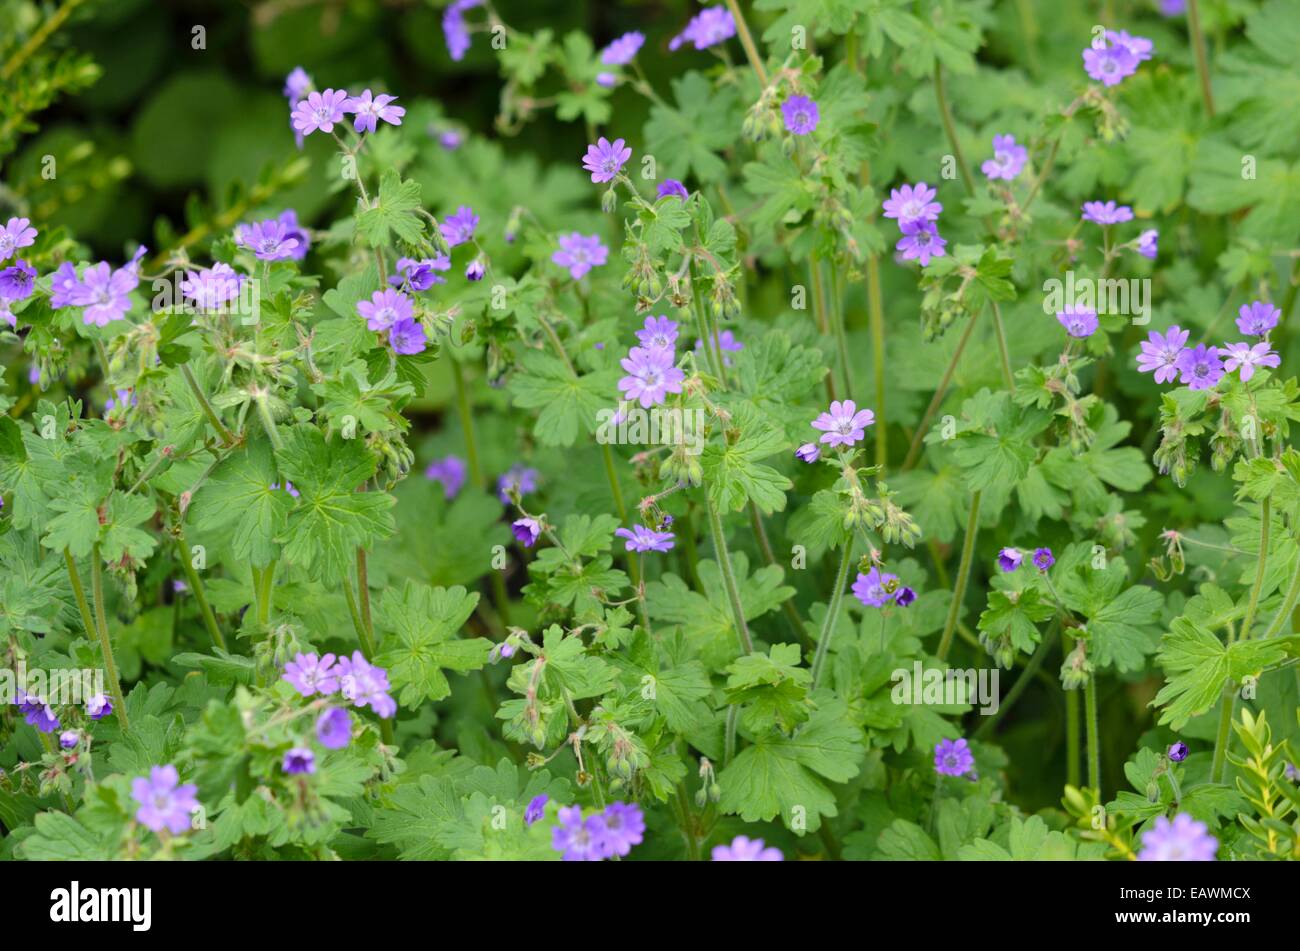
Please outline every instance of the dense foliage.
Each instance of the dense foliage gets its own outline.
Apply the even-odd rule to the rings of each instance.
[[[765,0],[695,4],[259,3],[171,18],[130,2],[0,0],[0,627],[0,857],[9,858],[795,859],[1299,858],[1300,454],[1289,442],[1300,406],[1293,324],[1300,277],[1300,174],[1296,162],[1300,1]]]

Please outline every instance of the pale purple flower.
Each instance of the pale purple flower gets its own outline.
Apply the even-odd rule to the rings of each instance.
[[[63,262],[52,275],[51,285],[50,306],[55,309],[59,309],[73,305],[73,299],[78,288],[82,286],[75,267],[71,262]]]
[[[114,708],[110,697],[102,693],[87,699],[85,708],[87,716],[92,720],[98,721],[111,714]]]
[[[899,189],[891,189],[891,197],[883,202],[884,217],[896,219],[901,227],[902,223],[921,220],[936,221],[943,206],[933,200],[937,195],[937,191],[927,186],[925,182],[920,182],[915,185],[905,184]]]
[[[549,796],[544,793],[532,798],[528,804],[525,811],[524,818],[526,825],[530,826],[541,819],[544,815],[545,806],[549,800]]]
[[[135,820],[155,832],[161,832],[166,829],[175,836],[190,830],[192,813],[200,807],[196,798],[197,786],[193,784],[180,784],[178,772],[173,765],[151,767],[149,778],[137,777],[132,781],[131,796],[139,805],[135,815]]]
[[[1177,361],[1184,348],[1190,332],[1174,325],[1163,335],[1155,331],[1149,332],[1148,341],[1141,342],[1141,352],[1138,356],[1138,368],[1140,372],[1154,372],[1154,378],[1157,383],[1171,382],[1178,374]]]
[[[308,697],[318,695],[325,696],[333,694],[339,690],[338,671],[333,669],[336,658],[334,654],[326,653],[322,658],[315,653],[305,653],[298,652],[294,659],[286,664],[282,679],[295,688],[301,696]]]
[[[1018,144],[1012,135],[994,135],[992,142],[994,157],[981,163],[981,171],[991,180],[1014,180],[1021,172],[1027,160],[1028,155],[1026,147]]]
[[[299,134],[304,136],[320,131],[327,133],[333,132],[334,124],[343,122],[345,114],[345,105],[348,99],[346,91],[329,88],[321,92],[312,91],[294,106],[291,119],[294,130]]]
[[[486,272],[486,267],[482,257],[476,257],[467,265],[464,273],[466,278],[471,281],[477,281],[482,280]]]
[[[291,250],[288,258],[295,260],[304,260],[310,248],[311,242],[309,234],[299,223],[295,209],[286,209],[276,219],[285,229],[285,238],[298,242]]]
[[[1239,307],[1239,316],[1236,321],[1240,332],[1249,336],[1263,336],[1276,327],[1281,316],[1281,311],[1270,302],[1259,300]]]
[[[295,747],[285,753],[282,762],[282,768],[285,773],[290,775],[305,774],[311,774],[316,772],[315,754],[311,749],[304,747]]]
[[[1088,309],[1070,307],[1065,310],[1057,313],[1058,322],[1064,327],[1069,335],[1076,338],[1087,338],[1097,331],[1099,324],[1097,313]]]
[[[1090,46],[1082,51],[1085,70],[1090,77],[1108,87],[1116,85],[1137,71],[1138,60],[1126,46],[1109,46],[1100,50]]]
[[[104,409],[106,413],[113,410],[116,407],[120,407],[124,412],[131,407],[138,405],[138,398],[130,388],[120,388],[115,391],[115,398],[111,397],[105,400]]]
[[[617,83],[617,75],[611,72],[599,72],[595,78],[595,82],[599,85],[606,88],[613,88]]]
[[[738,341],[731,330],[722,330],[714,334],[714,341],[721,354],[724,367],[732,367],[732,360],[724,354],[731,352],[738,352],[744,349],[744,344]],[[704,347],[704,339],[697,339],[694,349],[697,353],[703,353]]]
[[[602,183],[610,181],[617,175],[632,153],[631,147],[626,147],[623,138],[616,139],[612,144],[602,135],[594,145],[590,145],[583,158],[583,168],[591,174],[591,182]]]
[[[675,535],[670,532],[659,532],[640,524],[634,524],[631,529],[619,527],[614,534],[627,540],[625,547],[627,551],[644,552],[652,551],[659,552],[668,552],[673,548]]]
[[[859,410],[853,400],[832,401],[829,411],[819,415],[810,425],[824,433],[818,441],[832,447],[853,445],[865,437],[865,428],[874,424],[874,412],[866,408]]]
[[[1082,219],[1104,226],[1126,222],[1133,219],[1132,209],[1128,206],[1117,205],[1115,201],[1093,201],[1082,204]]]
[[[235,240],[241,246],[252,251],[257,258],[264,261],[275,261],[293,257],[300,241],[290,233],[290,229],[282,222],[275,218],[247,225],[239,225],[235,231]]]
[[[551,259],[553,263],[568,269],[571,277],[575,280],[581,280],[593,267],[605,265],[608,258],[608,249],[597,235],[584,236],[576,232],[559,235],[559,250],[554,252]]]
[[[286,77],[283,93],[289,101],[291,106],[296,106],[299,101],[308,93],[312,86],[312,79],[301,66],[297,66]]]
[[[617,801],[609,804],[601,814],[606,850],[609,855],[627,856],[633,846],[642,843],[645,830],[644,817],[640,806]]]
[[[1270,367],[1275,368],[1280,365],[1280,356],[1272,350],[1267,342],[1261,342],[1252,346],[1247,343],[1228,343],[1221,352],[1228,354],[1223,368],[1228,374],[1240,369],[1240,378],[1243,383],[1251,379],[1257,367]]]
[[[810,464],[815,462],[820,458],[821,450],[819,445],[815,443],[808,443],[800,446],[794,453],[797,459]]]
[[[442,24],[446,43],[452,61],[461,61],[471,44],[469,32],[464,19],[465,11],[480,6],[483,0],[455,0],[444,12]]]
[[[1199,343],[1195,348],[1184,349],[1177,359],[1175,364],[1180,373],[1180,382],[1195,390],[1212,388],[1225,375],[1225,367],[1219,356],[1218,348]]]
[[[388,692],[390,688],[387,671],[367,661],[358,649],[351,657],[340,657],[338,661],[338,678],[340,694],[359,708],[370,707],[379,717],[387,719],[395,714],[397,705]]]
[[[1172,822],[1164,815],[1156,817],[1154,827],[1142,834],[1142,848],[1137,857],[1139,861],[1213,861],[1218,847],[1218,841],[1210,835],[1205,824],[1195,820],[1188,813],[1178,813]]]
[[[946,239],[940,236],[935,223],[922,220],[920,221],[904,221],[900,223],[900,230],[904,236],[896,243],[896,250],[903,252],[903,260],[919,259],[921,266],[927,266],[932,258],[945,256]]]
[[[199,310],[212,310],[237,297],[240,291],[244,277],[226,263],[215,263],[212,268],[206,268],[196,272],[186,270],[186,278],[179,284],[183,297],[191,299]]]
[[[583,820],[581,806],[562,807],[558,813],[559,825],[552,830],[552,847],[562,855],[564,861],[601,861],[609,855],[603,817],[596,814]]]
[[[1186,8],[1186,0],[1159,0],[1160,13],[1166,17],[1171,17],[1178,16],[1184,13]]]
[[[374,133],[380,120],[393,125],[401,125],[401,117],[407,112],[403,107],[392,105],[398,97],[385,94],[373,95],[368,87],[360,96],[348,98],[343,105],[344,112],[354,114],[354,130],[359,133],[364,132]]]
[[[460,148],[464,140],[464,136],[458,131],[453,129],[444,131],[438,137],[439,144],[447,151],[454,151]]]
[[[650,349],[673,350],[678,336],[678,323],[671,320],[665,315],[647,317],[641,330],[636,331],[636,335],[643,347]]]
[[[11,217],[0,231],[0,261],[6,260],[21,248],[31,246],[39,232],[30,226],[29,218]]]
[[[873,566],[867,574],[858,573],[851,589],[855,597],[867,607],[882,607],[896,597],[898,577],[893,574],[881,572],[879,568]]]
[[[80,733],[75,730],[68,730],[60,733],[59,742],[60,747],[64,749],[72,749],[76,747],[80,741]]]
[[[1050,548],[1044,547],[1040,547],[1035,550],[1032,558],[1033,563],[1039,570],[1044,572],[1051,568],[1055,563],[1055,558]]]
[[[1292,762],[1286,762],[1284,769],[1284,774],[1287,779],[1294,783],[1300,782],[1300,766]]]
[[[806,96],[795,95],[788,98],[781,106],[782,117],[786,130],[795,135],[806,135],[814,131],[818,126],[820,113],[816,102]]]
[[[657,197],[661,198],[672,195],[680,198],[683,202],[689,200],[689,193],[681,181],[673,179],[668,179],[657,186]]]
[[[633,31],[624,34],[606,46],[600,54],[600,59],[603,64],[609,66],[618,66],[625,65],[631,62],[645,42],[645,35],[638,31]]]
[[[392,289],[373,292],[369,301],[358,301],[356,308],[360,316],[366,319],[368,328],[374,331],[387,331],[398,321],[413,318],[413,303],[409,297]]]
[[[27,724],[46,734],[52,733],[60,729],[61,723],[51,708],[44,699],[20,689],[15,701]]]
[[[104,326],[113,321],[122,319],[131,306],[130,294],[138,285],[138,277],[133,270],[126,268],[112,270],[107,262],[101,262],[85,270],[81,283],[71,292],[71,303],[83,308],[83,322],[87,325]]]
[[[1019,549],[1008,547],[1004,547],[999,551],[998,558],[998,562],[999,566],[1003,572],[1012,572],[1018,569],[1023,561],[1024,554]]]
[[[446,280],[434,272],[450,270],[451,264],[450,258],[444,254],[440,254],[433,258],[417,260],[405,257],[400,257],[396,263],[397,274],[389,276],[389,284],[399,287],[405,284],[414,292],[421,292],[436,284],[445,284]]]
[[[1150,39],[1131,35],[1126,31],[1107,30],[1104,37],[1116,47],[1125,48],[1138,63],[1149,60],[1153,57],[1154,45]]]
[[[411,355],[422,353],[427,347],[427,337],[423,325],[417,320],[411,317],[398,317],[388,329],[389,339],[389,344],[395,353],[401,355]]]
[[[19,301],[25,299],[31,295],[37,273],[36,269],[23,259],[15,259],[14,264],[0,270],[0,298],[12,301]]]
[[[783,855],[780,850],[774,847],[766,847],[763,839],[751,839],[744,835],[737,835],[729,845],[718,845],[713,847],[711,854],[712,861],[783,861]]]
[[[472,240],[475,229],[480,219],[473,211],[471,207],[462,205],[455,213],[445,218],[440,225],[440,230],[449,247],[454,247]]]
[[[935,746],[934,757],[934,764],[936,772],[942,775],[955,776],[961,776],[973,770],[975,763],[974,758],[964,737],[954,741],[949,739],[942,740]]]
[[[351,714],[346,709],[339,707],[331,707],[319,716],[315,725],[315,733],[318,741],[326,748],[335,750],[344,748],[349,745],[351,738]]]
[[[529,516],[513,521],[511,527],[514,537],[525,547],[531,547],[537,540],[541,533],[541,525],[539,521]]]
[[[1167,754],[1168,758],[1174,762],[1181,762],[1185,760],[1189,754],[1189,750],[1186,744],[1181,741],[1177,741],[1168,747]]]
[[[732,14],[724,7],[720,5],[706,8],[690,20],[684,30],[669,42],[669,51],[675,51],[688,41],[698,50],[703,50],[726,40],[736,35],[736,25]]]
[[[621,359],[620,364],[628,375],[620,379],[618,386],[625,399],[639,401],[643,408],[663,403],[669,393],[681,393],[685,372],[673,364],[673,352],[633,346],[626,358]]]
[[[425,471],[425,477],[430,480],[440,482],[443,486],[445,498],[449,500],[455,498],[465,483],[468,471],[466,462],[455,455],[449,455],[443,459],[430,462]]]
[[[1149,259],[1153,260],[1157,257],[1158,251],[1158,241],[1159,233],[1157,229],[1146,229],[1139,236],[1136,249],[1139,254]]]
[[[497,483],[498,496],[503,503],[510,504],[512,492],[518,495],[520,499],[537,489],[539,473],[536,469],[519,464],[515,464],[505,473],[500,476]]]

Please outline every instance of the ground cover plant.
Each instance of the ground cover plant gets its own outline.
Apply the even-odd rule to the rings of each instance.
[[[0,691],[0,856],[6,859],[999,860],[1247,860],[1299,858],[1300,456],[1290,440],[1300,409],[1295,303],[1300,282],[1299,1],[818,0],[568,4],[477,0],[226,5],[0,1]]]

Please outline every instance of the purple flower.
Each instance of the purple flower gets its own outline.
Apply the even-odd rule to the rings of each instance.
[[[291,120],[294,130],[299,134],[305,136],[317,131],[333,133],[334,125],[343,121],[345,113],[345,105],[348,100],[347,91],[327,89],[322,92],[311,92],[293,107]]]
[[[1055,558],[1050,548],[1044,547],[1035,549],[1032,559],[1034,566],[1044,572],[1051,568],[1055,563]]]
[[[896,584],[898,580],[896,575],[881,572],[878,567],[872,567],[867,574],[858,573],[850,591],[867,607],[882,607],[893,599],[897,593]]]
[[[308,93],[312,85],[312,80],[302,67],[298,66],[291,71],[286,78],[283,93],[293,107]]]
[[[1157,257],[1158,251],[1158,241],[1159,233],[1157,229],[1146,229],[1139,236],[1136,250],[1140,255],[1153,260]]]
[[[8,325],[11,330],[16,329],[17,323],[16,317],[11,310],[11,305],[9,300],[0,297],[0,321]]]
[[[611,88],[615,86],[617,82],[617,78],[616,74],[609,72],[601,72],[596,75],[595,80],[598,85],[607,88]]]
[[[938,233],[936,224],[928,221],[902,221],[900,225],[900,230],[904,236],[896,243],[896,250],[903,252],[903,260],[919,259],[922,266],[926,266],[932,258],[945,256],[944,248],[947,242]]]
[[[235,231],[236,242],[241,246],[252,251],[258,259],[265,261],[274,261],[293,257],[299,245],[298,239],[293,237],[284,223],[276,219],[269,219],[254,224],[238,226]]]
[[[422,324],[417,320],[408,317],[395,320],[389,329],[389,343],[395,353],[401,355],[411,355],[421,353],[426,349],[427,343],[426,333]]]
[[[295,747],[285,753],[282,762],[282,769],[288,775],[316,773],[315,753],[306,747]]]
[[[86,269],[81,284],[71,292],[71,303],[83,308],[83,323],[89,325],[104,326],[113,321],[122,319],[131,306],[130,294],[138,285],[138,277],[134,270],[126,267],[112,271],[106,261]]]
[[[1240,369],[1240,378],[1244,383],[1251,379],[1257,367],[1278,367],[1280,363],[1280,356],[1272,350],[1267,342],[1262,342],[1252,346],[1247,343],[1229,343],[1222,352],[1228,355],[1224,368],[1228,374]]]
[[[732,361],[724,355],[729,352],[738,352],[744,349],[744,344],[737,340],[731,330],[723,330],[715,333],[715,342],[719,350],[723,355],[723,363],[726,368],[732,366]],[[703,339],[697,339],[694,349],[697,353],[703,353],[704,343]]]
[[[76,747],[80,741],[80,733],[75,730],[68,730],[60,733],[59,742],[60,747],[64,749],[72,749]]]
[[[824,433],[818,440],[831,446],[851,446],[865,437],[865,428],[874,424],[874,412],[869,409],[858,410],[853,400],[832,401],[829,411],[819,415],[810,425]]]
[[[333,750],[342,749],[349,745],[351,738],[351,715],[346,709],[339,707],[331,707],[319,716],[315,725],[315,733],[318,741],[325,747]]]
[[[444,12],[442,24],[446,43],[452,61],[461,61],[471,44],[469,32],[464,20],[463,12],[481,5],[482,0],[455,0]]]
[[[1101,49],[1097,49],[1090,46],[1082,51],[1085,70],[1090,77],[1108,87],[1116,85],[1128,76],[1136,72],[1138,61],[1126,46],[1111,46]]]
[[[351,657],[340,657],[338,661],[338,673],[340,694],[359,708],[369,707],[380,717],[386,719],[394,715],[398,706],[388,693],[390,688],[387,671],[366,661],[359,649]]]
[[[105,400],[104,409],[106,413],[112,410],[116,407],[120,407],[124,412],[131,407],[138,405],[138,398],[129,387],[115,390],[116,397]]]
[[[471,207],[462,205],[455,213],[447,217],[441,222],[440,231],[450,247],[454,247],[472,240],[475,229],[480,219],[473,211]]]
[[[1291,762],[1286,762],[1284,769],[1284,774],[1286,778],[1292,782],[1300,782],[1300,766]]]
[[[1014,180],[1021,172],[1027,160],[1027,148],[1017,143],[1013,135],[994,135],[992,142],[994,157],[982,163],[981,170],[990,180]]]
[[[131,796],[139,805],[135,817],[138,822],[155,832],[160,832],[165,828],[174,835],[183,833],[191,827],[191,814],[200,807],[195,795],[198,787],[193,784],[179,784],[178,772],[173,765],[151,767],[149,778],[139,777],[133,778]]]
[[[999,551],[998,558],[998,562],[999,566],[1003,572],[1011,572],[1017,570],[1023,561],[1023,552],[1015,548],[1005,547]]]
[[[627,551],[645,552],[649,551],[668,552],[673,548],[675,537],[673,533],[655,531],[641,524],[636,524],[630,529],[621,527],[616,530],[615,535],[627,539],[625,547]]]
[[[776,847],[766,847],[763,839],[751,839],[744,835],[737,835],[729,845],[718,845],[713,848],[711,854],[712,861],[783,861],[783,854]]]
[[[608,805],[602,813],[606,850],[609,855],[627,856],[633,846],[642,843],[645,829],[644,817],[641,808],[637,805],[616,801]]]
[[[531,547],[537,540],[541,533],[541,525],[537,519],[525,517],[512,522],[511,528],[515,538],[526,547]]]
[[[658,185],[657,192],[657,197],[674,196],[680,198],[683,202],[689,200],[689,193],[681,181],[672,179],[668,179]]]
[[[1185,813],[1179,813],[1171,823],[1164,815],[1156,817],[1154,826],[1142,834],[1142,848],[1138,856],[1138,861],[1213,861],[1219,842],[1208,833],[1207,826]]]
[[[690,20],[684,30],[669,42],[669,51],[675,51],[688,41],[698,50],[702,50],[728,39],[736,35],[736,25],[732,14],[722,6],[707,7]]]
[[[1103,226],[1126,222],[1133,219],[1132,209],[1128,206],[1119,206],[1113,201],[1102,202],[1098,201],[1093,201],[1082,204],[1082,220],[1096,223]]]
[[[497,484],[499,499],[506,504],[511,504],[511,492],[515,492],[521,499],[538,488],[538,470],[516,463],[508,471],[499,477]]]
[[[549,800],[549,796],[543,793],[531,799],[526,808],[524,818],[526,825],[530,826],[541,819],[544,815],[545,806]]]
[[[296,489],[291,481],[286,480],[283,488],[292,498],[296,499],[300,497],[300,492]],[[273,491],[281,489],[279,483],[274,482],[268,486]]]
[[[1167,17],[1172,17],[1180,15],[1185,12],[1186,4],[1186,0],[1159,0],[1159,6],[1161,14]]]
[[[601,861],[609,855],[603,817],[597,814],[583,820],[581,807],[576,806],[562,807],[558,813],[559,825],[552,830],[552,848],[562,853],[563,861]]]
[[[410,298],[399,292],[391,289],[373,292],[370,301],[360,301],[355,305],[359,315],[366,319],[368,328],[374,331],[387,331],[398,321],[413,318],[413,303]]]
[[[0,231],[0,261],[6,260],[21,248],[31,246],[39,232],[30,226],[29,218],[11,217]]]
[[[311,244],[309,234],[300,226],[295,209],[286,209],[275,219],[284,227],[286,239],[292,239],[298,243],[287,257],[294,260],[302,260],[306,257]]]
[[[891,197],[883,203],[884,217],[897,219],[900,226],[905,222],[922,220],[935,221],[944,206],[932,200],[937,196],[936,190],[928,187],[924,181],[914,186],[906,184],[899,189],[891,189]]]
[[[1154,372],[1154,378],[1157,383],[1164,383],[1173,380],[1177,374],[1177,362],[1190,333],[1174,324],[1164,335],[1154,331],[1149,332],[1148,341],[1141,343],[1141,352],[1138,357],[1138,368],[1140,372]]]
[[[59,730],[61,725],[59,720],[54,714],[50,706],[40,697],[20,690],[16,699],[16,703],[27,724],[34,727],[40,732],[48,734]]]
[[[668,393],[681,393],[685,374],[681,369],[673,365],[674,355],[672,351],[639,347],[633,347],[626,358],[621,359],[620,364],[628,375],[620,379],[618,387],[626,399],[639,401],[643,408],[664,403]]]
[[[1183,349],[1174,364],[1180,373],[1180,382],[1187,385],[1194,390],[1210,389],[1225,375],[1225,367],[1219,356],[1218,348],[1199,343],[1195,348]]]
[[[583,159],[584,170],[590,171],[592,183],[602,183],[610,181],[615,177],[632,154],[630,147],[626,147],[623,138],[616,139],[612,144],[602,135],[594,145],[590,145]]]
[[[936,772],[942,775],[955,776],[961,776],[973,770],[975,763],[974,758],[965,739],[961,738],[954,741],[947,739],[942,740],[936,745],[934,753],[934,764]]]
[[[1152,58],[1154,47],[1153,42],[1147,38],[1132,36],[1125,31],[1106,30],[1105,38],[1116,47],[1126,49],[1138,63]]]
[[[906,607],[915,602],[917,596],[915,590],[909,587],[903,586],[896,591],[894,598],[895,603],[901,607]]]
[[[815,462],[820,458],[821,450],[819,445],[815,443],[808,443],[800,446],[794,453],[797,458],[806,463],[810,464]]]
[[[618,66],[625,65],[631,62],[645,42],[644,33],[633,31],[624,34],[604,48],[600,55],[600,59],[603,64],[609,66]]]
[[[440,482],[444,489],[444,497],[449,500],[455,498],[465,483],[467,475],[467,466],[465,461],[454,455],[449,455],[443,459],[430,462],[425,471],[425,477],[430,480]]]
[[[1180,740],[1168,747],[1167,754],[1168,758],[1174,762],[1181,762],[1185,760],[1189,754],[1189,750],[1186,744]]]
[[[366,88],[360,96],[348,98],[344,103],[343,112],[355,114],[354,129],[357,133],[366,132],[375,133],[378,119],[393,125],[401,125],[401,118],[406,111],[403,107],[391,105],[397,97],[385,94],[373,96],[371,90]]]
[[[464,138],[462,134],[456,130],[446,130],[439,135],[438,140],[440,145],[447,151],[455,151],[463,144]]]
[[[1239,309],[1239,316],[1236,321],[1240,332],[1249,336],[1264,336],[1276,326],[1281,316],[1281,310],[1267,301],[1255,301],[1247,305],[1242,305]]]
[[[321,657],[314,653],[306,654],[299,652],[294,659],[286,664],[282,679],[290,684],[304,697],[331,695],[339,690],[338,673],[333,667],[336,659],[334,654],[328,653]]]
[[[1068,309],[1057,313],[1057,319],[1066,330],[1069,335],[1076,338],[1087,338],[1097,331],[1099,325],[1098,316],[1094,311],[1082,308],[1069,307]]]
[[[788,98],[781,106],[782,116],[786,130],[795,135],[807,135],[816,129],[819,123],[819,109],[815,101],[805,96],[795,95]]]
[[[466,278],[471,281],[480,281],[485,275],[485,265],[481,257],[476,257],[467,265],[464,273]]]
[[[229,265],[224,263],[216,263],[212,268],[186,272],[186,279],[179,284],[183,296],[193,301],[196,307],[202,310],[212,310],[237,297],[244,278]]]
[[[648,349],[673,350],[678,336],[678,323],[671,320],[665,315],[647,317],[641,330],[635,332],[642,346]]]
[[[77,274],[75,266],[70,262],[63,262],[53,274],[51,284],[50,306],[55,309],[59,309],[73,305],[73,299],[77,290],[82,286]]]
[[[451,262],[449,256],[441,254],[433,258],[419,260],[403,257],[398,259],[396,266],[398,273],[389,277],[389,284],[399,287],[404,284],[416,292],[421,292],[436,284],[445,284],[447,280],[433,272],[450,270]]]
[[[37,271],[32,266],[22,259],[15,259],[14,265],[0,270],[0,298],[13,301],[18,301],[27,298],[32,292]]]
[[[114,708],[110,697],[102,693],[87,699],[85,708],[87,716],[94,721],[98,721],[111,714]]]
[[[559,235],[559,249],[552,254],[551,262],[568,269],[573,280],[579,280],[594,267],[603,265],[607,262],[608,250],[597,235],[584,236],[576,232]]]

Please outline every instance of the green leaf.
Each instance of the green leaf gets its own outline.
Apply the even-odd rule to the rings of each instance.
[[[441,700],[450,693],[450,685],[443,670],[463,672],[481,669],[487,662],[492,643],[484,638],[460,639],[456,636],[475,609],[479,599],[478,593],[467,593],[463,587],[437,588],[407,580],[400,591],[388,590],[380,600],[375,617],[376,627],[386,633],[380,643],[376,663],[387,668],[394,688],[400,691],[398,699],[406,707],[416,709],[426,700]]]
[[[733,424],[740,433],[734,443],[706,446],[700,460],[714,505],[723,510],[741,511],[751,500],[765,513],[783,510],[786,502],[785,494],[792,486],[792,482],[775,469],[760,462],[788,448],[788,442],[782,433],[768,422],[752,404],[740,403],[733,412]]]
[[[193,497],[188,517],[192,529],[190,541],[200,540],[206,533],[229,533],[232,556],[258,567],[265,567],[279,556],[279,547],[275,541],[286,529],[288,514],[294,507],[294,501],[287,491],[273,487],[279,480],[270,444],[265,440],[252,440],[247,446],[228,455],[212,472]]]
[[[580,431],[587,433],[594,432],[598,412],[604,407],[613,407],[617,401],[616,385],[619,371],[605,370],[579,376],[563,362],[551,355],[529,350],[520,359],[520,371],[513,376],[510,385],[514,405],[521,408],[540,410],[533,432],[543,444],[553,446],[572,446]]]
[[[417,181],[403,181],[397,170],[389,169],[384,174],[380,183],[377,204],[357,214],[357,229],[359,234],[367,240],[371,247],[380,248],[389,244],[390,233],[413,245],[420,240],[423,232],[423,223],[419,214],[421,187]]]

